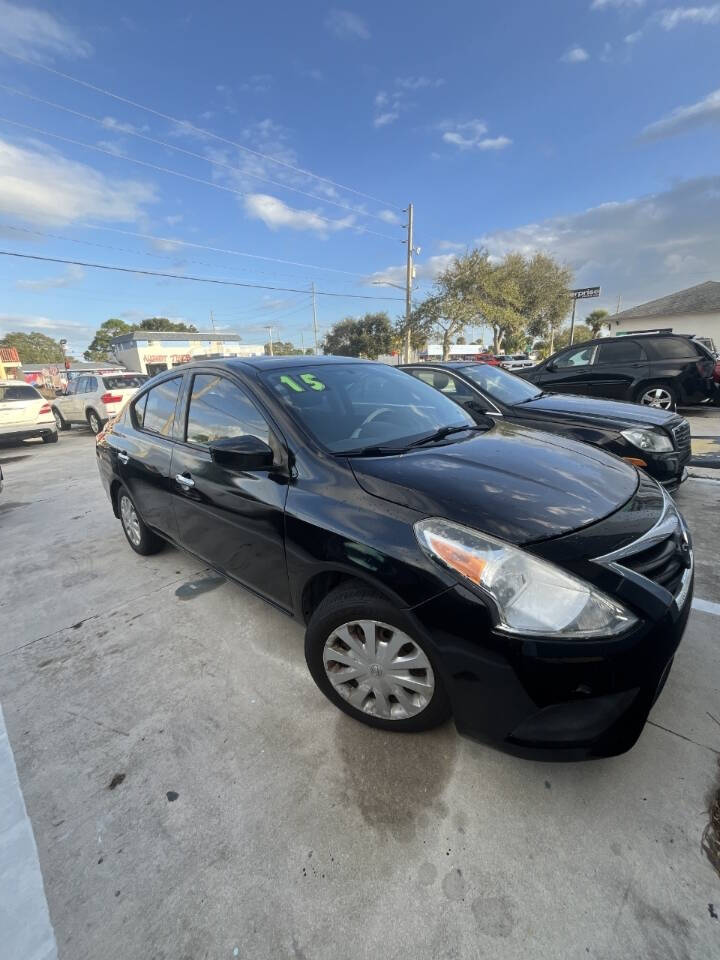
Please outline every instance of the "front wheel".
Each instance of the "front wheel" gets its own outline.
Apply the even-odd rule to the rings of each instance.
[[[640,404],[670,411],[674,411],[676,407],[676,396],[674,390],[666,384],[657,383],[644,386],[638,392],[636,400]]]
[[[129,544],[135,552],[141,555],[150,555],[158,552],[164,545],[164,541],[146,526],[140,517],[129,493],[125,487],[121,487],[118,493],[118,509],[122,527]]]
[[[53,414],[58,430],[62,431],[66,431],[71,429],[71,425],[69,422],[65,421],[61,414],[57,408],[52,409]]]
[[[89,426],[93,434],[97,435],[102,430],[102,421],[95,410],[92,409],[87,412],[87,418]]]
[[[312,616],[306,631],[305,656],[311,675],[322,692],[342,711],[368,725],[396,732],[415,732],[429,729],[443,723],[450,715],[450,705],[441,677],[425,639],[420,636],[413,621],[381,596],[361,586],[340,586],[326,596]]]

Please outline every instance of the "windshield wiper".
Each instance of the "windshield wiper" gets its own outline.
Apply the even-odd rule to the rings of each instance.
[[[518,405],[528,403],[540,398],[541,397],[546,395],[543,391],[533,396],[517,401],[514,405]]]
[[[414,441],[408,445],[408,449],[430,443],[439,441],[454,433],[463,432],[485,431],[489,429],[490,423],[486,426],[478,425],[458,425],[441,427],[432,434]]]
[[[348,450],[334,451],[335,456],[351,457],[376,456],[396,454],[404,452],[407,448],[406,446],[395,447],[391,447],[380,445],[372,445],[370,446]]]

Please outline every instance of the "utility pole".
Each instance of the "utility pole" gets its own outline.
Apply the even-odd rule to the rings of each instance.
[[[319,355],[318,333],[317,322],[317,313],[315,287],[314,282],[311,283],[312,302],[313,324],[314,339],[315,355]]]
[[[617,302],[616,309],[615,313],[617,314],[620,312],[621,298],[621,294],[619,294],[618,297]]]
[[[569,345],[573,345],[574,337],[575,316],[577,299],[573,298],[573,305],[570,330]]]
[[[272,326],[267,326],[264,328],[268,331],[269,339],[269,356],[273,356],[272,328]]]
[[[413,255],[414,254],[413,237],[413,219],[414,213],[413,204],[409,202],[407,210],[408,217],[407,230],[406,298],[405,312],[406,328],[404,350],[404,359],[406,363],[410,362],[411,339],[410,322],[412,310]]]
[[[215,332],[215,328],[214,313],[212,309],[210,311],[210,321],[213,332]]]

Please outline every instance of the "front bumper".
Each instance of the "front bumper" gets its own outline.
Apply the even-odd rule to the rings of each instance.
[[[683,634],[691,607],[692,573],[690,569],[680,608],[674,603],[656,623],[643,622],[626,636],[603,641],[514,638],[493,630],[485,604],[471,591],[459,585],[412,611],[432,645],[449,695],[458,732],[515,755],[540,760],[565,761],[614,756],[629,750],[640,736],[648,715],[668,675],[672,660]]]

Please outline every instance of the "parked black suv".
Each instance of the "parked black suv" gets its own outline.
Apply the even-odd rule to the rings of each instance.
[[[673,411],[677,404],[693,404],[713,398],[714,358],[707,348],[692,338],[673,334],[639,335],[603,338],[583,342],[558,352],[534,367],[519,371],[519,375],[546,390],[625,400]]]
[[[415,731],[434,726],[453,714],[458,729],[517,753],[566,759],[617,754],[633,746],[665,679],[688,618],[692,593],[692,552],[686,526],[667,492],[634,467],[589,445],[487,418],[482,426],[441,393],[392,366],[329,356],[194,362],[150,380],[96,441],[100,474],[130,546],[139,554],[153,553],[169,539],[306,624],[305,657],[316,684],[335,705],[358,720],[386,730]]]

